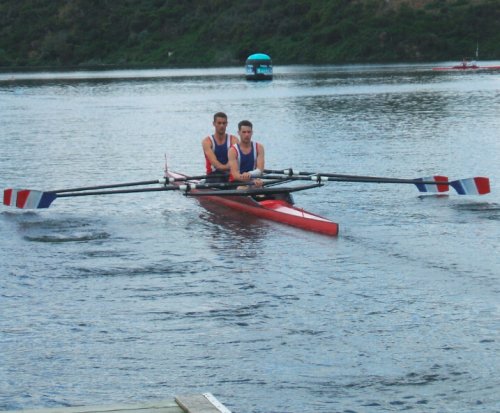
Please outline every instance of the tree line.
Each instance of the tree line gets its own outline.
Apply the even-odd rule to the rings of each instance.
[[[0,66],[82,65],[107,64],[240,64],[252,53],[268,53],[277,64],[307,63],[374,62],[457,60],[465,56],[473,56],[479,43],[480,59],[500,59],[500,0],[424,0],[425,6],[417,8],[404,1],[380,0],[14,0],[0,0]]]

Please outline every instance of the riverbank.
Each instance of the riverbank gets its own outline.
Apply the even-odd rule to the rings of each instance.
[[[240,65],[252,52],[268,53],[276,64],[322,64],[348,62],[415,62],[460,59],[474,54],[479,43],[481,59],[500,59],[500,1],[464,0],[450,1],[438,0],[403,3],[383,0],[363,1],[351,0],[251,1],[237,0],[233,2],[221,0],[206,2],[198,0],[177,4],[169,0],[145,2],[132,0],[124,4],[113,0],[88,2],[77,0],[69,3],[64,0],[20,1],[9,0],[0,6],[0,66],[40,66],[124,64],[189,64]]]

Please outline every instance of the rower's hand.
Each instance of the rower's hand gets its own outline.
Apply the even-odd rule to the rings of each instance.
[[[261,188],[263,185],[263,181],[259,179],[255,179],[254,181],[253,179],[254,188]]]
[[[248,182],[252,179],[252,175],[250,173],[246,172],[242,174],[241,175],[241,180],[244,182]]]

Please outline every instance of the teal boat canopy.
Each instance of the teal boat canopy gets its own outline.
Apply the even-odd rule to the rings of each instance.
[[[250,56],[249,56],[247,60],[271,60],[269,56],[265,54],[259,53],[255,54],[254,54]]]
[[[246,73],[246,80],[256,81],[263,80],[272,80],[273,76],[273,64],[271,59],[268,55],[260,53],[250,55],[246,61],[245,69]]]

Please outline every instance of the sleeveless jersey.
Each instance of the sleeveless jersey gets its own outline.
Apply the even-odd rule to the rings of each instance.
[[[238,143],[231,146],[236,149],[237,158],[238,166],[238,170],[240,174],[251,171],[256,169],[257,165],[258,149],[258,142],[252,142],[252,147],[251,151],[247,154],[243,154]],[[234,179],[231,173],[230,181],[234,180]]]
[[[218,145],[213,135],[209,136],[211,142],[211,146],[217,159],[220,163],[224,165],[228,163],[228,157],[227,153],[231,145],[231,135],[226,134],[226,141],[222,145]],[[205,153],[206,165],[206,175],[216,171],[216,168],[211,164]]]

